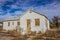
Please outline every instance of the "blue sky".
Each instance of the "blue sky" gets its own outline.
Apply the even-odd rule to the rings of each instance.
[[[29,9],[35,10],[36,11],[47,16],[49,19],[52,19],[53,16],[60,16],[60,0],[0,0],[0,21],[10,18],[19,16],[23,14],[23,13]]]

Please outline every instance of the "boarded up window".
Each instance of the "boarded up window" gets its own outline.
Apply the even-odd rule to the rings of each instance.
[[[12,22],[12,25],[14,25],[14,22]]]
[[[39,26],[40,24],[40,20],[39,19],[35,19],[35,26]]]
[[[27,19],[27,27],[31,26],[30,25],[30,19]]]
[[[27,19],[27,29],[29,33],[31,30],[31,20],[29,19]]]
[[[8,26],[10,26],[10,22],[8,22]]]
[[[17,22],[18,27],[20,24],[20,22]]]

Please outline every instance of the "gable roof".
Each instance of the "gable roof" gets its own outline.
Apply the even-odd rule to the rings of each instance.
[[[34,12],[38,14],[43,16],[49,20],[48,17],[43,14],[37,12],[33,10],[28,10],[21,16],[21,17],[26,14],[26,12]]]
[[[31,11],[43,16],[48,19],[47,16],[46,16],[43,14],[37,12],[33,10],[29,10]]]

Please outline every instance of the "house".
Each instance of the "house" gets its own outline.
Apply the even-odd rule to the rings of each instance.
[[[20,19],[12,20],[5,20],[3,23],[3,30],[8,30],[6,31],[11,30],[9,31],[16,30],[20,30],[18,31],[22,33],[20,34],[25,34],[30,32],[30,31],[38,33],[41,32],[43,33],[50,29],[50,25],[49,27],[50,23],[49,25],[49,19],[44,15],[39,13],[32,10],[27,10],[29,11],[26,11],[23,15],[18,18]]]

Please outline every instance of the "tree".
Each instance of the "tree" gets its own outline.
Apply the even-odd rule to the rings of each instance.
[[[58,22],[59,17],[58,16],[54,16],[52,20],[53,20],[53,23],[57,26],[55,27],[59,27]]]

